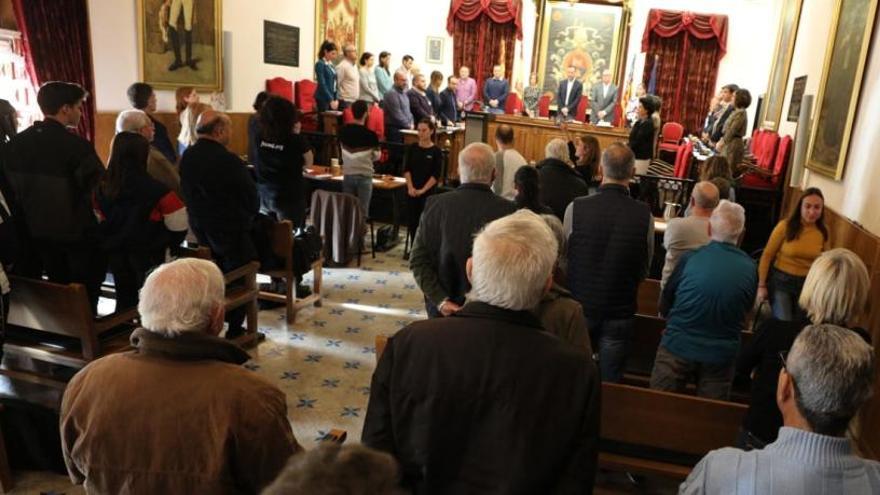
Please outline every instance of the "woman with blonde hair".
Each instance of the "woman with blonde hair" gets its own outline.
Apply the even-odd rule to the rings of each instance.
[[[178,156],[182,156],[185,150],[197,140],[196,129],[196,125],[198,114],[199,96],[195,88],[187,86],[177,88],[175,95],[176,99],[176,108],[181,128],[178,138]]]
[[[742,351],[737,363],[737,376],[746,380],[752,375],[750,408],[745,418],[740,435],[739,446],[745,448],[759,448],[774,441],[782,424],[782,418],[776,404],[776,384],[782,364],[780,356],[787,353],[800,331],[807,325],[831,324],[851,329],[870,343],[870,335],[864,330],[853,325],[866,312],[870,288],[870,279],[866,266],[858,256],[846,249],[838,248],[825,252],[814,261],[805,280],[798,302],[806,317],[791,322],[772,318],[761,324]]]

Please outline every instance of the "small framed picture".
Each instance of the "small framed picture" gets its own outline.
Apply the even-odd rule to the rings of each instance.
[[[427,49],[426,62],[432,64],[442,64],[443,60],[444,39],[441,37],[427,37]]]

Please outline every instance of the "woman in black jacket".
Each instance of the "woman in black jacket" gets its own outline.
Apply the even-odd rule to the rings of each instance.
[[[866,311],[870,286],[870,279],[865,265],[858,256],[846,249],[839,248],[825,252],[815,260],[808,274],[798,302],[808,316],[808,320],[784,321],[772,318],[763,323],[756,331],[754,336],[742,350],[737,362],[736,372],[738,380],[752,380],[750,408],[744,420],[738,442],[741,448],[759,448],[776,440],[779,428],[783,425],[782,417],[776,403],[777,380],[782,366],[782,355],[788,352],[797,336],[804,327],[811,324],[831,324],[850,328],[870,343],[870,335],[864,330],[850,325]]]
[[[538,172],[533,166],[523,166],[516,170],[514,178],[514,182],[516,193],[514,200],[518,208],[523,209],[528,209],[537,214],[541,215],[545,214],[552,215],[554,210],[540,202],[540,186]]]
[[[643,175],[647,173],[650,162],[653,157],[655,140],[655,128],[651,116],[656,110],[654,99],[646,96],[639,99],[639,106],[637,111],[639,120],[633,126],[630,133],[628,143],[635,156],[635,167],[637,175]]]

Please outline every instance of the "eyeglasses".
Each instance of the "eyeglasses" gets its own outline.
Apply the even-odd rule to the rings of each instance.
[[[781,361],[782,369],[785,369],[787,373],[787,357],[789,353],[789,351],[782,351],[778,354]]]

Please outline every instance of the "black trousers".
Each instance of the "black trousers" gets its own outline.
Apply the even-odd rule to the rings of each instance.
[[[164,249],[152,251],[120,251],[108,253],[108,261],[109,269],[114,277],[116,293],[116,311],[137,306],[139,299],[138,293],[143,284],[148,273],[155,267],[161,264],[164,260]]]
[[[200,244],[204,244],[210,248],[215,259],[223,272],[228,273],[252,261],[259,261],[258,253],[251,236],[250,228],[230,228],[224,225],[203,225],[191,218],[191,225]],[[228,325],[227,337],[240,335],[243,330],[243,325],[247,311],[247,307],[243,306],[225,314]]]
[[[92,309],[96,314],[101,284],[105,278],[106,270],[106,259],[104,253],[92,243],[62,243],[36,240],[34,244],[39,254],[45,273],[50,281],[63,284],[76,283],[83,284],[86,288]]]

